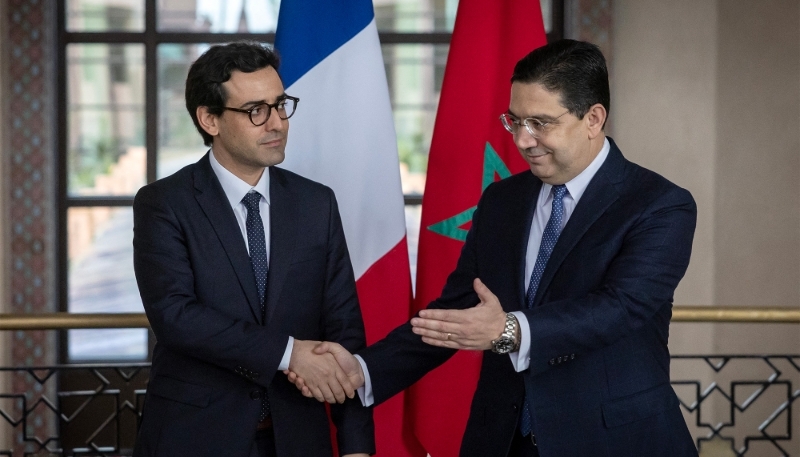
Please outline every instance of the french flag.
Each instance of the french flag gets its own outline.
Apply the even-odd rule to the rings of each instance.
[[[280,74],[287,94],[301,98],[296,114],[292,117],[284,167],[332,188],[336,194],[355,274],[368,343],[378,341],[398,325],[408,320],[411,284],[397,146],[388,88],[372,3],[368,0],[282,0],[280,7],[275,46],[281,55]],[[423,456],[412,437],[403,437],[403,393],[379,406],[374,410],[378,456]]]

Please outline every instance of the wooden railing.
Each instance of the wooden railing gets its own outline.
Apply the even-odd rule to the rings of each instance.
[[[81,314],[60,312],[54,313],[20,314],[0,314],[0,330],[40,330],[63,329],[108,328],[149,328],[149,323],[144,313],[113,313]],[[800,323],[800,308],[778,307],[691,306],[674,306],[672,322],[719,323]]]

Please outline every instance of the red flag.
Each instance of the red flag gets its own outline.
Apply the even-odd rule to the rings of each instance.
[[[547,44],[539,2],[461,0],[459,4],[443,84],[430,153],[419,240],[418,271],[414,311],[421,309],[439,296],[449,273],[455,268],[475,207],[484,188],[493,182],[529,168],[498,119],[508,108],[511,77],[515,63],[536,47]],[[409,416],[417,437],[432,457],[457,456],[468,416],[471,401],[477,382],[481,360],[481,353],[461,351],[445,364],[427,375],[412,387],[407,398]]]

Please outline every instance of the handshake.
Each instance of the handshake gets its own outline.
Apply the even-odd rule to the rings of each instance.
[[[506,314],[497,298],[477,277],[472,285],[480,301],[475,307],[464,309],[427,309],[420,311],[419,316],[411,319],[412,331],[421,337],[422,342],[435,346],[453,349],[476,350],[492,349],[492,342],[502,334],[505,326]],[[365,377],[361,362],[338,343],[295,340],[288,370],[284,371],[290,381],[307,397],[331,403],[342,403],[348,398],[354,398],[357,389],[365,385]]]
[[[354,398],[356,390],[365,384],[365,379],[361,365],[355,357],[338,343],[295,340],[290,360],[289,369],[284,371],[290,381],[307,397],[331,403],[342,403],[348,398]]]

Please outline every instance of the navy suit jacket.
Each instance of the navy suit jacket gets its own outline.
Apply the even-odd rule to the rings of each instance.
[[[290,335],[300,340],[335,340],[353,352],[365,346],[365,336],[353,273],[334,194],[329,188],[282,169],[270,166],[270,261],[266,297],[266,318],[262,320],[255,279],[245,242],[231,207],[206,155],[197,163],[142,188],[136,195],[134,206],[134,267],[144,307],[157,340],[135,456],[248,456],[256,433],[263,388],[268,391],[278,456],[332,455],[330,429],[324,404],[302,396],[278,369]],[[374,434],[371,409],[363,408],[357,399],[331,407],[340,453],[374,452]]]
[[[530,368],[521,373],[514,372],[509,356],[486,351],[461,448],[461,456],[506,457],[515,431],[526,390],[541,457],[632,456],[697,456],[670,383],[667,341],[673,294],[688,265],[696,219],[696,206],[690,194],[662,177],[626,160],[610,138],[611,148],[606,160],[593,178],[560,235],[543,274],[532,309],[525,309],[525,252],[541,181],[527,171],[490,185],[482,195],[455,271],[449,276],[440,298],[428,305],[432,308],[466,309],[479,303],[471,282],[479,277],[500,300],[506,311],[524,311],[529,323],[531,338]],[[448,359],[455,351],[425,345],[405,324],[392,332],[384,340],[360,352],[369,370],[376,403],[384,401]]]

